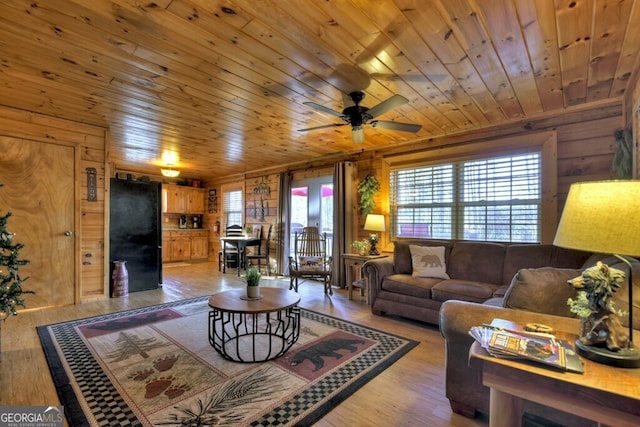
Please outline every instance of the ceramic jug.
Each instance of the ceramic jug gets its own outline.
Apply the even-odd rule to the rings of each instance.
[[[128,294],[128,272],[126,266],[126,261],[114,261],[114,268],[112,276],[113,282],[112,297],[118,297],[123,296]]]

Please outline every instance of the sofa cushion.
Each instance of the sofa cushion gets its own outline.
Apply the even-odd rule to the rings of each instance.
[[[504,261],[503,284],[507,285],[510,284],[515,274],[522,268],[534,269],[544,267],[581,268],[590,255],[590,253],[571,249],[561,248],[553,245],[545,244],[512,244],[507,247]]]
[[[569,309],[567,302],[568,298],[576,298],[576,290],[566,282],[581,275],[582,270],[547,267],[533,269],[520,269],[514,277],[504,298],[503,307],[568,317],[576,317]]]
[[[412,277],[428,277],[446,279],[450,279],[446,272],[446,265],[444,255],[446,249],[442,246],[437,246],[433,247],[425,246],[410,245],[410,251],[412,258]]]
[[[449,241],[435,240],[429,240],[411,239],[409,240],[394,241],[394,272],[398,274],[412,274],[413,271],[411,255],[409,245],[427,246],[445,246],[445,263],[448,259],[450,251],[453,246],[453,242]]]
[[[474,282],[484,282],[498,285],[502,284],[502,273],[505,250],[505,244],[486,242],[466,242],[456,242],[447,261],[448,273],[451,278],[466,280]]]
[[[452,299],[473,302],[481,303],[492,297],[494,292],[498,286],[494,284],[483,282],[453,279],[444,280],[434,286],[431,291],[431,296],[434,300],[443,302]]]
[[[384,278],[381,286],[383,290],[394,293],[407,295],[420,298],[431,299],[431,291],[432,287],[439,283],[443,279],[434,278],[412,277],[411,275],[403,274],[395,274]]]

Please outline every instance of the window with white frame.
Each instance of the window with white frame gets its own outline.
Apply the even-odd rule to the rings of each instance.
[[[541,242],[541,201],[542,197],[541,152],[537,150],[530,152],[429,165],[390,170],[390,217],[392,238],[431,238],[515,242]]]
[[[244,222],[243,209],[244,204],[243,201],[243,188],[222,188],[223,196],[223,227],[227,227],[231,225],[238,225],[243,226]]]

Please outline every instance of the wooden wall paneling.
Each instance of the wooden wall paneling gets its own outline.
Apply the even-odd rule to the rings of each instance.
[[[270,261],[274,272],[279,272],[280,262],[276,258],[277,251],[274,249],[281,243],[278,238],[277,229],[279,207],[278,203],[279,199],[279,174],[264,175],[245,179],[245,221],[248,226],[258,225],[262,225],[262,238],[266,239],[269,225],[274,224],[272,232],[270,247]],[[269,187],[269,195],[263,195],[264,213],[264,221],[260,221],[261,213],[260,195],[255,195],[253,190],[262,182]]]
[[[386,226],[387,230],[383,233],[378,233],[380,236],[379,248],[383,248],[387,245],[389,232],[388,228],[389,200],[389,180],[384,177],[388,177],[388,168],[383,167],[384,163],[380,157],[357,162],[357,177],[354,183],[354,192],[357,196],[357,222],[355,227],[356,233],[356,240],[368,239],[370,232],[363,229],[366,218],[360,211],[360,199],[357,190],[358,184],[369,175],[375,176],[380,185],[380,189],[374,196],[375,207],[372,213],[385,215]]]

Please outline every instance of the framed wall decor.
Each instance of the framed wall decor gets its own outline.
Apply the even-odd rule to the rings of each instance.
[[[218,205],[217,190],[215,189],[211,189],[209,190],[208,203],[208,211],[210,214],[214,214],[218,212]]]

